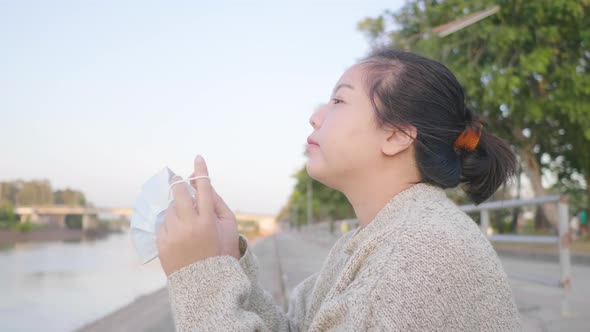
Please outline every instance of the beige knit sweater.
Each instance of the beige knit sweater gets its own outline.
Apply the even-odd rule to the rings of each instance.
[[[426,184],[417,184],[393,197],[368,226],[347,232],[332,248],[321,270],[298,285],[290,296],[288,313],[284,312],[261,287],[257,280],[258,263],[248,246],[245,238],[240,235],[241,260],[228,256],[211,257],[183,268],[169,276],[168,285],[173,315],[177,329],[181,331],[484,331],[521,331],[520,320],[506,275],[494,250],[474,222],[447,198],[443,190]]]

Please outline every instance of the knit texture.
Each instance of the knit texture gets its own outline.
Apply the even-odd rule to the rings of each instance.
[[[416,184],[392,198],[366,227],[354,229],[341,237],[331,249],[321,270],[300,283],[290,294],[288,312],[284,312],[262,288],[258,281],[258,261],[249,248],[246,238],[240,234],[240,260],[230,256],[217,256],[196,262],[177,271],[169,276],[168,285],[173,316],[178,331],[510,331],[521,331],[520,319],[506,275],[492,246],[473,221],[450,200],[442,189],[426,184]]]

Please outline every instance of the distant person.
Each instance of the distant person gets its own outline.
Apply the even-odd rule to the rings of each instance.
[[[587,209],[586,211],[585,209],[580,212],[579,216],[580,232],[580,237],[584,240],[588,238],[588,218]]]
[[[572,241],[577,241],[577,240],[579,236],[580,225],[579,220],[579,216],[577,215],[575,215],[571,218],[570,223],[570,236]]]
[[[157,237],[162,268],[168,277],[168,287],[174,321],[180,331],[521,331],[520,318],[507,277],[493,248],[473,220],[448,199],[443,189],[461,185],[473,202],[480,203],[487,199],[515,172],[516,160],[508,145],[490,132],[478,115],[467,106],[463,89],[451,72],[438,62],[407,52],[387,50],[373,54],[347,70],[336,84],[330,102],[312,115],[310,121],[313,131],[309,138],[307,171],[312,178],[345,194],[354,208],[360,227],[343,235],[333,247],[321,270],[305,280],[292,291],[286,313],[258,283],[258,263],[245,237],[237,233],[234,215],[212,187],[207,177],[193,183],[198,193],[194,203],[185,186],[174,186],[175,205],[167,211],[165,222]],[[208,174],[204,159],[196,157],[194,175],[203,176]]]
[[[350,230],[350,226],[348,222],[349,221],[342,221],[340,224],[340,228],[341,234],[345,234],[346,233]]]

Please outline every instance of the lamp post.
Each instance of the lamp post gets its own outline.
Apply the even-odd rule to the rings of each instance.
[[[312,181],[311,177],[309,177],[307,183],[307,221],[308,225],[312,223],[313,222],[312,217],[312,192]]]
[[[431,32],[439,37],[445,37],[453,33],[478,22],[496,13],[500,10],[500,6],[494,6],[487,9],[473,13],[464,17],[435,27],[431,29],[425,33],[418,33],[411,36],[407,38],[402,40],[405,50],[409,50],[410,46],[413,41],[422,37],[427,38]]]

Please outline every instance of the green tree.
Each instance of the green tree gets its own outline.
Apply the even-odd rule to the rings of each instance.
[[[69,188],[53,191],[49,180],[32,180],[30,181],[16,180],[12,181],[0,182],[0,203],[7,202],[14,206],[38,205],[59,204],[77,206],[92,206],[91,202],[87,201],[83,192]]]
[[[373,45],[381,44],[388,47],[407,48],[445,63],[455,74],[466,90],[466,102],[469,107],[482,114],[493,130],[513,144],[520,157],[535,194],[539,197],[548,193],[541,180],[544,172],[552,172],[562,179],[578,174],[586,180],[586,192],[590,193],[590,66],[590,0],[565,0],[543,1],[513,0],[444,0],[416,0],[408,2],[398,13],[387,11],[376,18],[368,18],[359,23],[359,29],[367,34]],[[496,14],[445,37],[437,37],[434,28],[496,5],[500,8]],[[553,205],[546,205],[543,210],[552,223],[556,223],[556,212]],[[387,31],[392,24],[398,27],[394,33]]]
[[[85,197],[83,193],[79,191],[67,188],[64,190],[56,190],[54,193],[54,200],[55,204],[69,205],[74,206],[86,206],[86,201]]]
[[[16,217],[14,212],[14,208],[11,202],[5,201],[0,201],[0,223],[10,224],[15,222],[16,221]]]
[[[23,181],[21,180],[16,180],[18,181],[14,181],[0,182],[0,202],[4,201],[9,202],[13,204],[15,204],[18,192],[22,186]]]
[[[298,223],[307,223],[307,185],[311,180],[312,188],[312,215],[314,221],[331,221],[351,218],[355,218],[354,210],[344,195],[340,192],[324,185],[310,178],[305,166],[292,176],[297,180],[295,186],[287,204],[281,211],[277,219],[282,220],[292,217],[291,213],[295,212],[295,218]]]
[[[18,192],[16,198],[16,205],[42,205],[53,204],[54,200],[53,193],[50,182],[47,180],[33,180],[28,182],[24,182]]]

